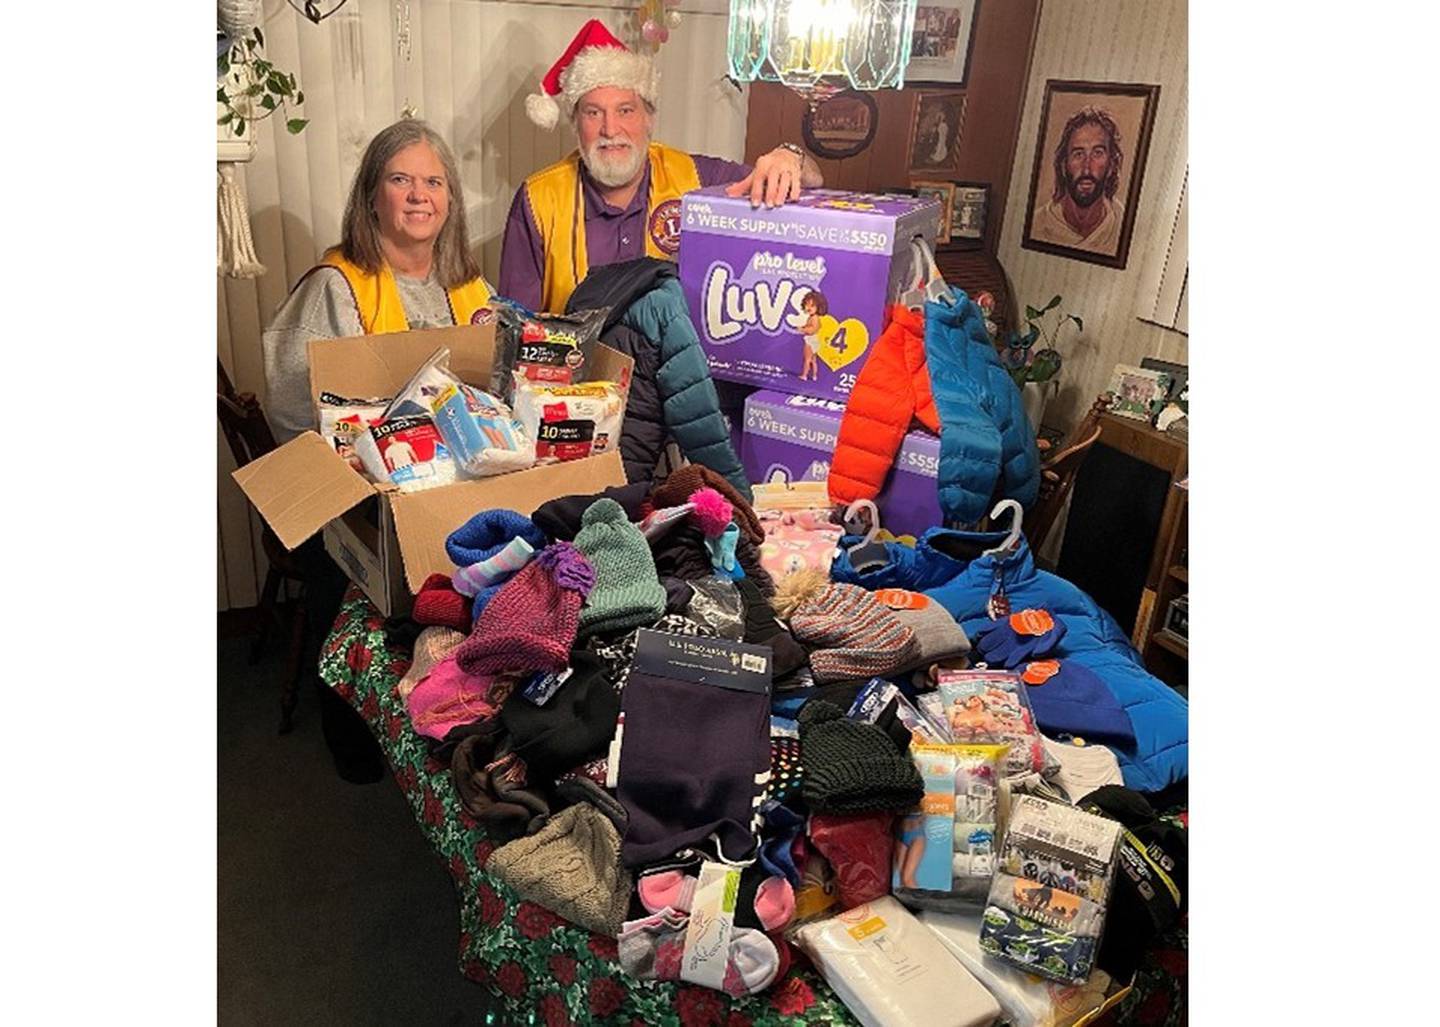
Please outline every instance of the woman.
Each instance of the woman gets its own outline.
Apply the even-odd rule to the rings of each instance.
[[[262,337],[267,388],[266,412],[278,443],[318,426],[309,380],[308,343],[315,340],[470,323],[492,294],[467,246],[466,217],[456,161],[446,142],[422,120],[403,120],[381,131],[368,145],[352,184],[343,221],[341,242],[299,280]],[[341,777],[358,784],[382,779],[386,764],[364,721],[316,677],[323,731]],[[305,591],[309,632],[305,657],[311,667],[317,664],[321,640],[335,618],[347,582],[316,537],[296,551],[307,578]]]
[[[267,414],[277,440],[282,443],[317,424],[309,383],[308,342],[315,340],[470,323],[492,294],[467,246],[465,210],[455,158],[446,142],[422,120],[402,120],[381,131],[368,145],[354,179],[344,215],[341,243],[300,279],[262,337],[267,388]]]

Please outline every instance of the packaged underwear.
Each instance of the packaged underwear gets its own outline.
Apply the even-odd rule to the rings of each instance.
[[[515,416],[535,445],[535,463],[542,464],[577,459],[606,452],[618,446],[624,417],[625,393],[613,382],[594,382],[571,385],[548,386],[531,382],[518,371],[514,373]]]
[[[402,492],[416,491],[453,483],[456,479],[455,466],[432,419],[427,416],[404,416],[385,419],[369,427],[356,438],[355,447],[365,469],[376,481],[394,483]]]
[[[604,326],[607,309],[581,311],[571,314],[536,313],[508,300],[496,299],[490,306],[497,314],[496,358],[490,391],[510,398],[514,382],[511,375],[516,374],[531,382],[554,385],[571,385],[586,381],[586,372],[594,347]]]
[[[363,470],[363,465],[354,449],[355,440],[371,425],[379,421],[386,406],[390,401],[387,397],[365,400],[344,398],[329,392],[321,392],[319,398],[319,433],[345,461],[358,471]]]

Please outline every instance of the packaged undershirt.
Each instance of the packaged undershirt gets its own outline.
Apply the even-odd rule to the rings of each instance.
[[[431,418],[427,416],[400,416],[382,420],[368,428],[356,438],[355,447],[365,469],[376,481],[394,483],[402,492],[417,491],[453,483],[456,479],[455,466]]]
[[[828,918],[799,928],[793,936],[840,999],[865,1027],[989,1027],[1001,1013],[996,1000],[930,930],[890,895]]]
[[[363,464],[354,449],[355,440],[371,425],[379,422],[390,398],[360,399],[345,398],[323,390],[318,397],[319,413],[319,433],[347,463],[357,470],[363,470]]]
[[[577,459],[606,452],[618,446],[622,428],[625,406],[625,393],[612,382],[594,382],[571,385],[547,385],[531,382],[518,371],[514,375],[514,406],[516,419],[534,442],[535,463],[544,464]]]

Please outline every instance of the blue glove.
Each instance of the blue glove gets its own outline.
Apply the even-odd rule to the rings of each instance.
[[[713,568],[733,578],[737,566],[736,551],[739,535],[739,526],[732,522],[718,538],[706,538],[705,543]]]
[[[1002,618],[976,638],[975,642],[982,659],[992,667],[1014,668],[1020,664],[1046,655],[1053,651],[1066,634],[1066,626],[1043,609],[1026,609]]]

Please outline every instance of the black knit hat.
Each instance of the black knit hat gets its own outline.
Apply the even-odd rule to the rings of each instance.
[[[848,720],[838,706],[813,698],[802,707],[797,718],[805,773],[802,796],[813,811],[829,813],[900,812],[915,808],[925,792],[922,777],[908,754],[900,751],[881,727]]]
[[[601,658],[586,650],[576,648],[570,655],[570,676],[543,705],[537,705],[518,694],[502,707],[501,720],[510,736],[513,751],[526,763],[531,780],[554,780],[556,775],[605,752],[613,736],[620,709],[620,697],[606,675],[607,666]]]

